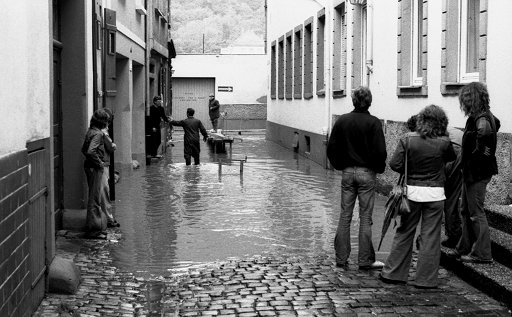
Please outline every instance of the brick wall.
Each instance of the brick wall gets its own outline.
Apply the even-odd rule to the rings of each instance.
[[[27,294],[31,289],[29,256],[30,250],[28,211],[28,157],[26,151],[21,151],[0,158],[0,277],[0,316],[22,315],[20,311],[26,308]]]

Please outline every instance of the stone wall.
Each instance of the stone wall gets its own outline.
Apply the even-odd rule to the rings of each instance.
[[[512,134],[508,133],[498,133],[498,142],[496,155],[498,163],[499,174],[493,177],[487,188],[486,205],[498,204],[496,205],[512,204]],[[399,139],[408,131],[405,122],[387,121],[383,123],[387,146],[388,156],[388,161],[393,154]],[[385,172],[379,176],[379,190],[383,193],[387,194],[397,180],[398,174],[393,171],[387,166]]]
[[[225,114],[219,123],[219,127],[226,130],[234,130],[257,129],[265,129],[267,116],[267,104],[221,104],[220,112]]]

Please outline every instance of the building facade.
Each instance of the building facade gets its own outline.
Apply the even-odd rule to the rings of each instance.
[[[0,40],[13,46],[0,53],[2,60],[6,61],[4,71],[0,76],[0,128],[1,132],[0,143],[0,316],[30,316],[43,297],[48,283],[48,269],[55,255],[55,231],[63,228],[69,215],[79,215],[85,222],[87,191],[81,147],[92,114],[96,109],[110,108],[115,116],[110,132],[118,146],[111,165],[113,171],[131,165],[134,159],[145,165],[145,118],[153,96],[157,94],[169,101],[169,66],[167,48],[169,44],[169,0],[98,0],[88,1],[55,0],[51,1],[18,1],[6,4],[6,16],[0,23],[2,31]],[[115,196],[115,188],[112,183],[111,192]]]
[[[9,49],[3,49],[0,53],[0,58],[5,62],[0,80],[0,259],[0,316],[29,316],[44,296],[46,270],[54,255],[54,224],[53,173],[52,110],[51,80],[52,64],[51,24],[52,8],[50,2],[40,1],[36,2],[23,1],[14,3],[6,3],[6,14],[0,23],[0,42],[8,44]]]
[[[505,87],[511,77],[512,61],[504,56],[512,54],[512,43],[502,40],[511,38],[511,28],[507,27],[506,12],[512,9],[512,3],[505,0],[490,1],[478,0],[402,0],[390,1],[300,0],[268,0],[268,80],[269,84],[267,138],[295,150],[328,168],[326,145],[331,127],[338,116],[352,110],[351,91],[360,85],[369,86],[373,95],[373,102],[369,112],[383,120],[389,155],[391,155],[398,139],[405,130],[404,122],[428,104],[437,104],[444,108],[452,126],[463,128],[466,120],[460,109],[457,96],[460,87],[472,81],[480,81],[487,84],[491,98],[491,110],[501,121],[498,155],[500,174],[492,180],[490,195],[494,203],[503,203],[510,200],[511,154],[510,137],[512,122],[507,104],[512,96],[512,91]],[[395,176],[389,169],[380,178],[381,182],[390,184]],[[294,15],[288,14],[293,6]]]
[[[221,118],[218,128],[226,130],[264,129],[266,120],[266,95],[267,91],[266,80],[267,58],[264,53],[240,53],[234,48],[230,48],[230,54],[179,54],[173,62],[174,73],[172,80],[172,114],[175,119],[186,119],[186,111],[188,107],[194,108],[196,112],[195,117],[201,120],[207,129],[212,129],[208,113],[208,95],[213,92],[221,105]]]

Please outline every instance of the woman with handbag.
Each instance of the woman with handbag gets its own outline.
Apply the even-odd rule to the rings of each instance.
[[[440,245],[442,220],[445,196],[444,189],[445,177],[444,168],[446,163],[455,159],[456,155],[446,132],[448,121],[446,114],[441,107],[434,105],[428,105],[417,116],[416,131],[407,133],[405,137],[400,140],[389,164],[392,170],[405,175],[404,189],[410,209],[401,208],[401,221],[394,238],[391,251],[379,278],[386,283],[406,284],[412,258],[413,242],[417,226],[421,218],[420,233],[422,237],[420,244],[415,281],[410,284],[418,288],[433,288],[437,287],[438,270],[440,258]]]

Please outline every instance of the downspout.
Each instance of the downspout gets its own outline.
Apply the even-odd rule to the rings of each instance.
[[[367,80],[367,84],[370,88],[370,82],[371,74],[373,74],[373,14],[373,0],[367,0],[367,33],[368,31],[367,38],[367,56],[366,62]]]
[[[332,25],[333,27],[332,18],[334,9],[332,3],[326,8],[325,25],[325,31],[327,34],[327,36],[324,35],[326,48],[324,53],[329,57],[326,60],[324,55],[324,59],[326,62],[324,66],[326,68],[324,72],[325,92],[325,97],[327,101],[327,122],[328,126],[325,132],[325,161],[324,165],[326,169],[330,165],[327,156],[327,146],[330,134],[332,127],[332,79],[331,75],[333,58],[332,54],[333,42],[333,32]]]
[[[267,18],[268,10],[268,6],[267,1],[269,0],[265,0],[264,5],[265,24],[264,37],[264,53],[267,54],[267,38],[268,16]]]

